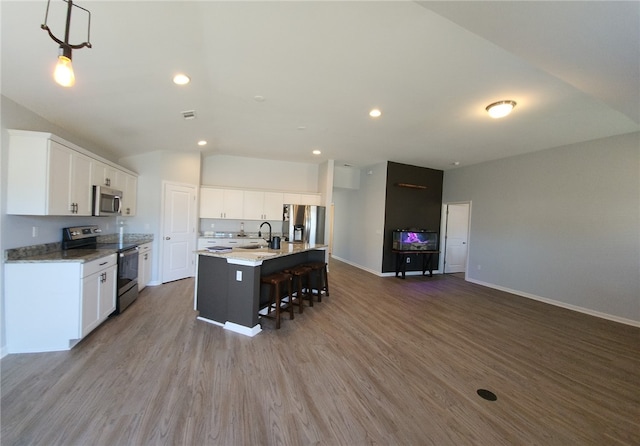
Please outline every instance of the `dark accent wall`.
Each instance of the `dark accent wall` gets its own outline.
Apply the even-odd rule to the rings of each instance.
[[[388,162],[387,171],[383,265],[382,272],[395,272],[395,257],[392,253],[392,230],[397,229],[413,228],[440,231],[442,201],[443,171],[392,162]],[[416,271],[421,269],[419,263],[412,258],[411,263],[407,265],[407,271]],[[424,189],[397,186],[401,183],[427,187]],[[434,266],[437,266],[437,255],[434,259]]]

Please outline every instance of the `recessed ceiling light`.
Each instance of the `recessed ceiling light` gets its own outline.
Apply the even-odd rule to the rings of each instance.
[[[459,166],[460,164],[460,162],[458,161],[454,161],[456,162],[450,163],[454,166]]]
[[[492,118],[501,118],[510,114],[513,109],[516,105],[516,102],[512,100],[503,100],[491,104],[486,107],[486,110]]]
[[[175,75],[173,79],[173,82],[178,85],[185,85],[189,83],[190,79],[187,75],[180,73],[176,75]]]
[[[381,112],[379,109],[372,109],[369,113],[370,116],[374,118],[380,117],[382,113]]]
[[[321,151],[317,149],[316,149],[311,152],[315,155],[320,155],[321,153]]]
[[[207,141],[205,140],[201,140],[197,142],[198,146],[203,146],[207,145]]]
[[[265,97],[260,95],[256,95],[255,97],[254,95],[254,100],[257,102],[263,102],[265,101]]]

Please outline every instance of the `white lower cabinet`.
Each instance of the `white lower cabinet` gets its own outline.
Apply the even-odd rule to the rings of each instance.
[[[81,336],[84,337],[106,319],[116,308],[117,276],[116,258],[115,254],[108,258],[86,263],[83,268],[83,273],[81,327]]]
[[[139,245],[138,270],[138,290],[140,291],[146,287],[151,280],[152,270],[152,243],[150,242]]]
[[[115,308],[117,280],[116,253],[90,262],[45,262],[5,263],[5,312],[7,353],[23,353],[68,350],[108,317]]]

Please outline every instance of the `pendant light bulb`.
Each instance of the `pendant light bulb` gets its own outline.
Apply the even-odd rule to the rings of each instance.
[[[58,61],[54,71],[54,78],[56,82],[60,85],[64,87],[72,87],[75,83],[75,76],[73,70],[71,59],[71,50],[69,49],[67,50],[60,46],[60,53],[58,57]]]

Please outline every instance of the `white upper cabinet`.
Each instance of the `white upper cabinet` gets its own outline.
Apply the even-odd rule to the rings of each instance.
[[[91,177],[92,159],[56,141],[38,136],[34,137],[30,131],[27,135],[19,135],[10,130],[11,138],[9,156],[7,206],[7,214],[34,215],[91,215],[91,202],[92,198]]]
[[[118,190],[122,190],[119,186],[117,177],[118,169],[112,166],[102,162],[96,161],[93,168],[93,184],[100,186],[106,186]]]
[[[203,186],[200,190],[200,218],[259,220],[282,220],[283,214],[283,204],[295,204],[320,205],[322,197],[318,194],[303,194],[247,190],[227,189]]]
[[[308,194],[288,193],[284,193],[284,204],[289,204],[312,205],[321,205],[321,196],[318,194]]]
[[[136,214],[137,200],[137,177],[120,171],[117,174],[119,189],[123,192],[122,207],[122,216],[133,216]]]
[[[244,207],[243,218],[250,220],[282,220],[283,204],[283,193],[256,191],[244,191]]]
[[[19,215],[41,215],[64,216],[69,215],[88,216],[92,215],[93,184],[101,185],[120,174],[127,180],[123,183],[128,189],[130,213],[124,215],[133,215],[135,211],[137,177],[105,163],[89,152],[48,133],[14,130],[8,130],[10,135],[7,190],[7,213]]]
[[[207,218],[230,219],[243,219],[243,214],[244,191],[240,190],[226,189],[203,187],[200,190],[200,218]]]

